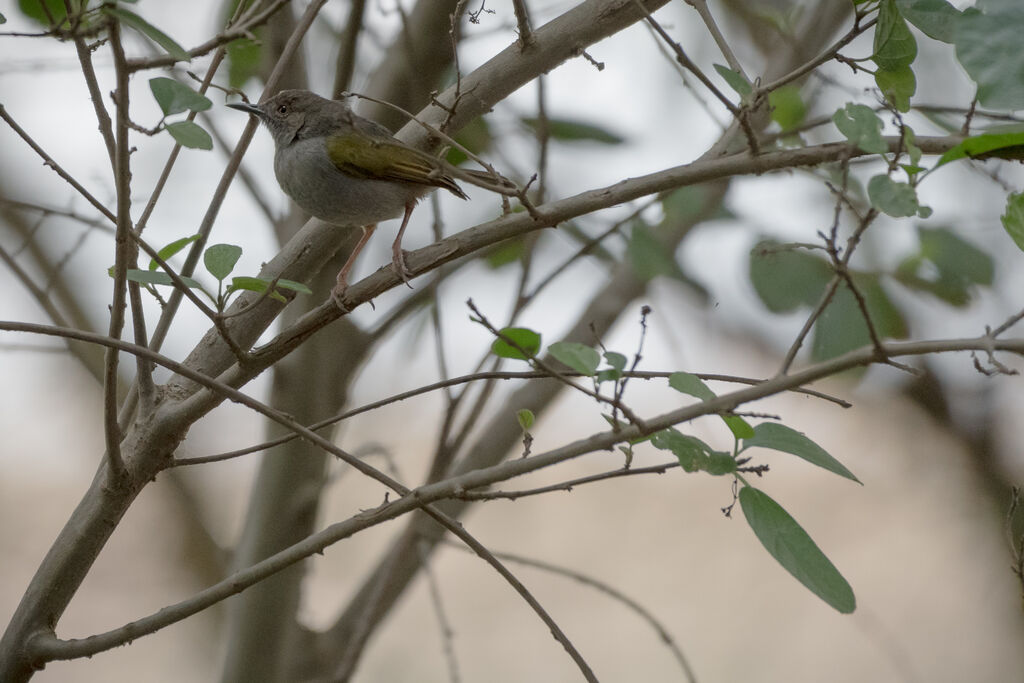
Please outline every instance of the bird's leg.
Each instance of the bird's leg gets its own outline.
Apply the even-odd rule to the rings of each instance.
[[[405,284],[411,288],[409,284],[409,279],[412,275],[405,263],[404,254],[401,245],[402,238],[409,221],[416,202],[414,200],[406,204],[403,219],[397,235],[392,247],[393,255],[393,266],[398,276]]]
[[[331,293],[331,297],[338,307],[348,313],[348,307],[343,303],[343,298],[348,286],[347,283],[348,275],[358,255],[370,238],[378,225],[375,224],[362,226],[363,234],[353,249],[345,263],[338,274],[336,284]]]

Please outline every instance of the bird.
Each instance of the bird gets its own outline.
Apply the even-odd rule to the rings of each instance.
[[[227,106],[256,116],[272,136],[275,146],[274,169],[279,186],[297,205],[311,215],[330,224],[348,228],[359,227],[364,232],[338,274],[330,296],[342,308],[350,270],[380,221],[401,217],[402,221],[392,247],[392,263],[397,276],[407,285],[412,274],[405,263],[401,242],[413,210],[419,199],[440,187],[465,200],[468,196],[455,181],[455,177],[507,194],[512,193],[513,183],[499,175],[457,168],[440,159],[398,140],[382,125],[354,113],[344,101],[322,98],[309,90],[289,89],[280,92],[256,105],[230,102]]]

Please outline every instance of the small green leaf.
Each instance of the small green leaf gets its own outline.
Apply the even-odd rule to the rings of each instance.
[[[600,357],[597,351],[593,348],[580,343],[563,341],[552,344],[548,347],[548,352],[556,359],[576,371],[586,376],[593,376],[596,372],[597,368],[600,363]]]
[[[1001,219],[1004,228],[1017,246],[1024,251],[1024,193],[1012,193],[1008,196],[1006,207]]]
[[[262,278],[247,276],[237,276],[231,279],[231,283],[227,289],[227,293],[232,293],[236,291],[250,291],[262,294],[268,290],[271,281]],[[269,292],[268,297],[282,303],[287,303],[287,299],[277,291]]]
[[[282,278],[277,280],[276,286],[282,289],[286,289],[304,294],[313,294],[312,290],[306,285],[303,283]],[[269,283],[273,280],[263,277],[261,278]]]
[[[692,436],[684,435],[672,427],[655,433],[651,437],[651,443],[658,449],[671,451],[677,458],[683,470],[687,472],[693,472],[703,469],[708,459],[707,453],[711,450],[704,442]]]
[[[595,376],[595,379],[598,384],[610,381],[616,381],[621,378],[622,372],[613,368],[599,370]]]
[[[209,247],[204,253],[204,264],[210,274],[214,276],[217,280],[224,280],[231,272],[236,264],[242,253],[241,247],[229,244],[217,244]]]
[[[530,355],[525,355],[517,348],[502,338],[495,339],[491,346],[491,352],[500,357],[514,359],[527,360],[537,354],[541,347],[541,335],[527,328],[508,327],[500,330],[500,334],[513,342],[519,347],[525,350]]]
[[[153,271],[137,269],[128,269],[127,274],[128,280],[144,284],[173,286],[174,282],[166,272],[160,271]],[[189,288],[202,289],[201,284],[189,277],[180,276],[180,278]],[[113,278],[113,266],[108,270],[108,274]]]
[[[7,21],[6,17],[1,13],[0,14],[0,24],[5,24]]]
[[[870,153],[884,154],[888,151],[888,147],[881,135],[883,123],[874,111],[866,105],[847,103],[843,109],[837,110],[833,116],[833,121],[839,130],[851,143],[855,144],[864,151]]]
[[[516,414],[519,425],[524,432],[528,432],[535,422],[535,416],[533,412],[527,409],[520,409]]]
[[[723,415],[722,419],[733,434],[736,439],[749,439],[755,436],[755,429],[741,417],[736,415]]]
[[[752,85],[738,72],[723,65],[717,63],[713,65],[715,69],[719,74],[734,91],[742,97],[746,97],[752,93]]]
[[[787,512],[764,492],[746,485],[739,493],[739,501],[747,522],[765,548],[780,565],[812,592],[841,613],[850,614],[856,609],[856,600],[850,585],[804,530]]]
[[[171,115],[187,111],[203,111],[212,108],[212,102],[204,96],[196,92],[186,85],[170,78],[162,77],[151,78],[149,84],[154,97],[160,106],[165,116]]]
[[[893,181],[888,175],[880,174],[871,178],[868,183],[868,195],[872,206],[893,217],[903,217],[916,216],[920,207],[915,188],[907,183]]]
[[[881,0],[879,7],[878,23],[875,30],[874,41],[874,53],[871,59],[883,70],[896,71],[906,68],[913,62],[917,54],[917,47],[916,42],[903,17],[897,8],[895,0]]]
[[[165,128],[178,143],[185,147],[195,149],[211,150],[213,146],[212,138],[203,128],[191,121],[180,121],[172,123],[166,125]]]
[[[165,262],[184,248],[184,247],[200,238],[201,234],[197,234],[176,240],[161,248],[158,252],[159,257]],[[151,259],[149,266],[149,271],[154,271],[158,269],[159,265],[156,261]]]
[[[916,93],[916,76],[909,65],[897,68],[880,68],[876,70],[875,75],[876,85],[889,102],[899,111],[904,113],[910,111],[910,98]]]
[[[607,364],[616,370],[620,372],[624,370],[628,361],[627,360],[626,356],[620,353],[608,351],[603,354],[603,356]]]
[[[858,479],[844,466],[823,449],[803,434],[781,424],[767,422],[757,425],[754,429],[754,435],[744,440],[743,448],[758,447],[771,449],[795,455],[813,464],[844,477],[860,483]]]
[[[533,117],[522,117],[521,122],[536,133],[543,124],[550,139],[562,142],[595,142],[608,145],[618,145],[624,142],[624,138],[602,127],[578,120],[562,118],[549,118],[544,121]]]
[[[670,387],[680,392],[697,398],[703,401],[716,398],[716,394],[706,386],[702,380],[696,376],[692,374],[684,372],[674,372],[669,377],[669,383]]]
[[[793,85],[787,85],[773,91],[769,95],[769,104],[771,108],[771,117],[780,127],[784,133],[799,127],[804,121],[806,117],[806,106],[802,98],[800,87]]]
[[[177,61],[190,61],[191,57],[187,51],[167,35],[135,13],[125,9],[106,4],[102,6],[102,11],[108,15],[115,18],[121,23],[130,27],[143,34],[161,47]]]

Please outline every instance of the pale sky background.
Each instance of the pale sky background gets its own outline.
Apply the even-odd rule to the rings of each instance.
[[[718,510],[732,499],[727,481],[676,472],[578,488],[572,493],[484,505],[467,518],[467,527],[487,545],[568,566],[617,586],[661,618],[703,681],[1006,681],[1024,668],[1020,590],[1011,573],[999,518],[959,445],[928,417],[892,392],[905,378],[892,369],[877,369],[855,386],[848,377],[824,388],[855,402],[849,411],[797,395],[770,399],[751,409],[776,414],[832,452],[865,482],[864,488],[782,456],[769,457],[773,472],[761,485],[799,520],[854,586],[860,608],[853,616],[840,616],[800,586],[763,551],[737,510],[731,521]],[[714,304],[704,309],[675,282],[659,281],[604,343],[629,355],[636,347],[640,304],[653,305],[643,367],[769,376],[807,313],[771,317],[761,308],[746,277],[746,254],[760,232],[808,242],[832,220],[832,201],[819,181],[804,173],[736,180],[727,202],[736,219],[701,226],[678,254],[685,269],[711,290]],[[68,355],[9,345],[57,346],[49,339],[0,335],[0,434],[0,624],[6,622],[37,564],[84,490],[103,452],[99,387]],[[549,113],[602,124],[628,139],[624,146],[553,145],[550,192],[559,198],[696,159],[720,133],[639,25],[587,50],[607,67],[600,72],[580,58],[561,66],[548,77]],[[445,598],[464,681],[576,680],[574,666],[535,617],[487,567],[458,551],[445,550],[432,565]],[[160,480],[134,505],[59,626],[60,637],[81,637],[143,616],[202,587],[179,564],[188,546],[165,517],[175,511]],[[112,196],[108,166],[72,46],[37,40],[0,38],[0,103],[71,172],[104,201]],[[947,167],[921,188],[922,200],[936,210],[928,226],[950,225],[997,258],[997,284],[964,310],[891,289],[895,298],[914,307],[908,314],[916,338],[974,336],[1021,307],[1021,255],[997,222],[1006,193],[977,170]],[[616,603],[568,580],[524,568],[523,578],[589,659],[602,681],[683,680],[667,652],[646,625]],[[90,660],[50,665],[36,681],[207,681],[219,675],[220,638],[215,610]],[[437,625],[421,578],[371,645],[356,680],[446,681]],[[442,308],[452,373],[468,372],[490,339],[470,321],[463,303],[469,294],[495,321],[507,314],[514,273],[473,267],[444,286]],[[217,150],[183,152],[147,236],[160,245],[195,231],[226,158]],[[325,625],[397,526],[389,525],[343,543],[313,561],[304,614],[313,625]],[[372,442],[399,454],[406,477],[422,468],[422,433],[431,434],[439,405],[423,399],[350,421],[338,441],[351,451]],[[55,254],[74,252],[65,269],[88,299],[94,320],[105,321],[112,256],[110,237],[76,225],[49,218],[39,230]],[[963,354],[934,360],[945,378],[962,390],[957,414],[969,419],[981,381],[993,388],[1008,470],[1024,480],[1024,457],[1019,456],[1021,378],[981,379]],[[217,539],[228,546],[236,535],[256,460],[251,457],[188,473]],[[408,335],[390,341],[361,374],[351,404],[356,405],[436,379],[434,352],[426,334],[415,358],[407,358]],[[0,126],[0,191],[65,208],[88,210],[5,126]],[[243,245],[241,272],[253,272],[275,252],[266,222],[237,182],[222,209],[212,240]],[[566,293],[584,292],[603,276],[603,265],[584,259],[521,320],[553,343],[583,303]],[[234,405],[224,405],[195,426],[181,450],[182,455],[208,454],[253,443],[263,422]],[[966,106],[972,93],[948,49],[919,37],[919,102]],[[535,428],[535,453],[606,428],[589,401],[566,396]],[[135,9],[186,46],[196,44],[212,31],[206,3],[148,3]],[[486,15],[460,54],[464,71],[477,66],[514,39],[506,6],[494,2],[497,15]],[[866,262],[891,266],[914,244],[914,222],[881,220],[862,249]],[[700,65],[719,62],[691,8],[679,1],[657,15]],[[324,525],[379,502],[380,488],[340,475],[321,514]],[[168,137],[138,138],[133,164],[139,212],[172,144]],[[278,212],[287,208],[272,176],[270,136],[260,130],[244,161]],[[471,189],[472,202],[441,198],[449,234],[494,216],[495,201]],[[0,318],[48,322],[17,280],[0,268]],[[200,315],[183,311],[163,352],[180,359],[207,329]],[[491,125],[512,135],[515,115],[534,111],[536,91],[529,85],[497,107]],[[641,414],[655,414],[680,401],[668,388],[634,385],[630,398]],[[818,115],[863,95],[845,68],[830,67],[845,89],[822,86]],[[357,278],[387,262],[395,224],[385,224],[358,262]],[[618,464],[610,454],[598,454],[529,480],[553,482]],[[157,73],[135,76],[132,116],[146,126],[159,119],[145,80]],[[246,122],[215,94],[211,122],[233,144]],[[557,231],[545,231],[538,273],[561,261],[573,242]],[[352,314],[369,325],[406,293],[396,289]],[[429,206],[423,203],[407,236],[410,250],[429,243]],[[697,423],[693,432],[722,449],[730,444],[718,422]],[[524,168],[532,162],[533,149],[520,142],[504,152]],[[8,31],[25,28],[12,2],[0,2]],[[538,25],[573,4],[553,1],[535,10]],[[602,226],[632,209],[617,207],[580,221]],[[101,50],[96,61],[104,91],[110,90],[110,61]],[[369,38],[360,45],[363,69],[375,63],[379,51]],[[992,166],[1011,187],[1021,187],[1019,168]],[[393,24],[375,6],[370,15],[381,33]],[[668,460],[649,448],[639,453],[640,465]],[[313,87],[326,96],[331,77],[315,72]],[[811,142],[839,137],[828,125],[808,137]],[[267,383],[258,379],[245,390],[263,398]],[[861,41],[845,53],[866,56],[871,44]],[[14,252],[20,246],[3,230],[0,243]],[[914,118],[919,135],[936,132]]]

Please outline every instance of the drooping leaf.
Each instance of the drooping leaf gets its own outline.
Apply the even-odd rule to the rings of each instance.
[[[856,600],[850,585],[799,524],[779,505],[764,492],[746,485],[739,493],[739,501],[747,522],[761,543],[777,562],[813,593],[842,614],[850,614],[856,609]]]
[[[899,111],[904,113],[910,111],[910,98],[916,93],[916,76],[909,65],[896,68],[878,68],[875,73],[876,85],[889,102]]]
[[[752,436],[744,439],[743,448],[758,447],[771,449],[791,454],[834,473],[857,482],[861,483],[848,469],[821,447],[803,434],[784,425],[771,422],[764,422],[754,427]]]
[[[198,125],[191,121],[180,121],[167,124],[166,129],[171,136],[180,144],[184,147],[195,149],[210,150],[213,148],[213,142],[211,137],[208,132]]]
[[[526,360],[538,353],[541,347],[541,335],[527,328],[507,327],[499,331],[501,335],[515,343],[519,348],[517,348],[502,338],[495,339],[491,346],[491,352],[500,357],[515,359]],[[520,348],[526,351],[528,355],[524,355]]]
[[[170,56],[179,61],[190,61],[191,57],[185,49],[161,30],[151,24],[140,16],[128,10],[112,5],[103,5],[101,10],[108,15],[115,18],[121,23],[130,27],[141,33],[165,50]]]
[[[548,352],[556,359],[572,369],[586,376],[594,376],[600,363],[600,354],[593,348],[577,342],[569,342],[563,341],[551,344],[548,348]]]
[[[872,60],[877,64],[880,69],[892,71],[899,70],[909,66],[917,56],[917,47],[916,42],[905,20],[898,10],[895,0],[881,0],[879,7],[878,22],[875,29]]]
[[[212,107],[212,102],[204,96],[196,92],[186,85],[170,78],[162,77],[151,78],[149,84],[154,97],[160,106],[165,116],[171,115],[187,111],[203,111]]]
[[[231,272],[236,264],[242,253],[241,247],[230,244],[217,244],[209,247],[204,253],[204,264],[208,272],[218,280],[224,280]]]

